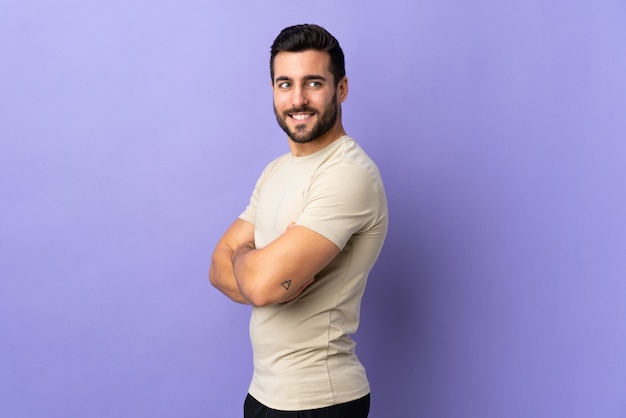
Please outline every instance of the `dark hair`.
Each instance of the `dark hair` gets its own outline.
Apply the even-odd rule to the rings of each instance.
[[[276,38],[271,46],[270,67],[270,71],[272,83],[274,79],[274,60],[276,55],[280,52],[301,52],[307,50],[314,50],[326,52],[330,55],[330,72],[334,75],[335,86],[345,75],[345,61],[343,52],[336,38],[325,29],[320,26],[312,24],[302,24],[288,27],[282,30]]]

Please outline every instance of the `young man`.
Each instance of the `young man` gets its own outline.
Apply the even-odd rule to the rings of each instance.
[[[348,95],[348,81],[345,75],[344,56],[337,40],[324,29],[316,25],[299,25],[283,29],[272,45],[270,63],[274,108],[278,123],[288,136],[290,152],[271,162],[259,178],[247,208],[227,230],[216,246],[209,273],[211,283],[233,301],[253,305],[250,326],[250,332],[254,356],[254,374],[244,406],[244,417],[367,417],[369,410],[369,386],[365,371],[354,352],[355,344],[350,337],[358,328],[361,300],[368,275],[381,250],[387,230],[387,203],[378,168],[353,139],[346,135],[341,122],[341,105]]]

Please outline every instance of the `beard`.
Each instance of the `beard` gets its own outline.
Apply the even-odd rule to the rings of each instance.
[[[321,113],[311,107],[305,106],[290,109],[280,114],[274,105],[274,111],[278,124],[293,142],[304,144],[313,141],[329,131],[333,126],[337,120],[339,111],[337,101],[336,92],[329,106]],[[308,132],[305,124],[296,125],[294,129],[290,129],[287,123],[288,113],[300,113],[307,112],[318,116],[318,120]]]

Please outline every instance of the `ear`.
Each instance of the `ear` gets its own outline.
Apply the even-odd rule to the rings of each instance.
[[[340,81],[337,86],[337,96],[339,103],[343,103],[347,98],[348,94],[348,79],[345,75]]]

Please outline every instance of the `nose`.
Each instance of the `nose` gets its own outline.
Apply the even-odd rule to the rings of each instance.
[[[292,106],[294,107],[298,107],[309,104],[308,103],[308,99],[306,95],[306,92],[304,88],[299,86],[292,89]]]

